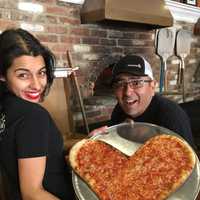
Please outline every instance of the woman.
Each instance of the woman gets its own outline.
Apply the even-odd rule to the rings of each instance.
[[[11,29],[3,32],[0,36],[0,78],[1,82],[0,95],[0,161],[1,165],[4,169],[7,175],[13,200],[34,200],[38,199],[47,200],[70,200],[74,199],[72,189],[71,178],[69,172],[66,168],[64,158],[62,137],[51,118],[48,112],[42,107],[38,103],[44,99],[48,92],[53,81],[53,73],[55,62],[54,55],[34,37],[26,31],[21,29]]]

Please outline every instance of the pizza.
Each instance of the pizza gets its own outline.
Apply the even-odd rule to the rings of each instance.
[[[123,168],[125,163],[128,161],[128,157],[116,149],[115,149],[103,142],[96,140],[88,140],[84,139],[74,145],[70,151],[69,158],[70,163],[72,167],[78,175],[84,179],[100,198],[100,195],[102,199],[106,199],[107,194],[106,193],[107,185],[109,185],[111,180],[116,172]]]
[[[128,157],[118,150],[106,143],[96,140],[84,139],[73,146],[69,155],[69,160],[72,167],[77,174],[85,181],[101,200],[165,200],[167,197],[184,183],[191,173],[195,165],[196,159],[192,149],[186,142],[175,136],[162,134],[151,138],[135,152],[132,156]]]

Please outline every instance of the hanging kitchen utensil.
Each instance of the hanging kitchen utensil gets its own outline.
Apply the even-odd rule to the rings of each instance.
[[[181,29],[181,30],[178,31],[176,35],[176,48],[175,52],[176,56],[180,59],[180,63],[178,71],[178,75],[177,82],[179,88],[181,88],[182,92],[183,103],[185,100],[185,82],[184,78],[185,70],[185,58],[190,54],[191,42],[192,36],[191,38],[191,33],[190,31]]]
[[[158,37],[159,29],[155,29],[154,38],[154,44],[156,51],[157,51],[157,43]],[[157,53],[157,52],[156,52],[156,53]]]
[[[167,59],[171,56],[173,55],[174,51],[175,39],[175,35],[176,29],[174,28],[163,28],[159,30],[157,37],[156,53],[158,54],[161,59],[160,77],[160,93],[164,92],[163,91],[163,85],[164,87],[164,91],[168,90],[167,89]]]
[[[80,89],[77,77],[76,78],[75,69],[73,73],[71,73],[71,77],[72,76],[75,86],[75,88],[77,91],[78,98],[81,109],[82,114],[85,127],[87,134],[89,134],[89,129],[87,120],[86,116],[83,102],[82,97],[80,90]],[[70,68],[74,68],[72,64],[70,52],[68,50],[67,52],[67,56],[68,64]]]

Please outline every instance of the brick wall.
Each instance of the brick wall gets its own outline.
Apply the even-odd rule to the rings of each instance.
[[[74,65],[80,68],[77,75],[85,105],[87,117],[89,124],[93,124],[99,122],[103,122],[109,119],[112,109],[116,102],[110,91],[108,95],[94,96],[94,90],[95,82],[103,70],[111,64],[119,59],[120,56],[130,53],[136,53],[145,56],[152,65],[156,80],[159,80],[160,60],[155,53],[154,41],[155,37],[155,30],[143,26],[139,26],[135,24],[130,25],[105,23],[83,24],[80,23],[80,11],[81,5],[72,4],[60,2],[57,0],[28,0],[24,2],[31,2],[42,6],[44,12],[38,13],[23,11],[18,9],[18,1],[10,0],[0,0],[0,30],[15,26],[25,28],[30,31],[35,35],[54,52],[57,58],[57,65],[62,66],[67,63],[66,56],[66,50],[71,50]],[[188,95],[189,99],[198,98],[199,88],[199,84],[193,83],[194,78],[194,74],[199,64],[199,56],[200,48],[199,43],[200,37],[193,36],[191,53],[186,60],[186,73],[187,91],[194,92]],[[71,109],[74,114],[75,126],[79,127],[83,125],[82,117],[75,92],[71,93]],[[178,65],[178,60],[175,56],[168,60],[169,78],[172,84],[176,77]],[[175,22],[176,29],[183,28],[193,30],[194,24],[189,24],[182,22]],[[180,100],[180,96],[169,96],[177,101]]]

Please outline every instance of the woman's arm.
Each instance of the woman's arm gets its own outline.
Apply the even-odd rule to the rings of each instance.
[[[19,179],[20,189],[22,197],[23,200],[42,200],[40,199],[49,200],[59,200],[59,198],[58,198],[44,189],[42,184],[46,166],[46,158],[47,157],[43,156],[42,157],[18,159],[18,163]]]

